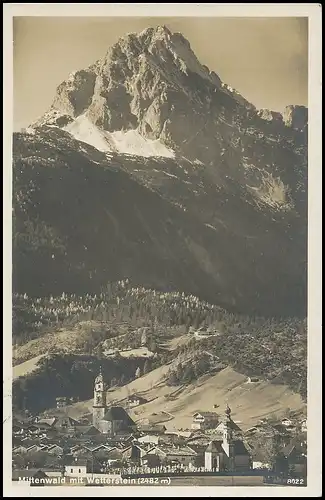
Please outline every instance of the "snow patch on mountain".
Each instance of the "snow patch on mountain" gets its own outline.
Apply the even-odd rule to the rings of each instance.
[[[293,209],[293,204],[291,198],[289,188],[284,184],[280,178],[276,178],[268,173],[263,175],[262,183],[259,187],[246,185],[250,190],[255,193],[256,198],[262,202],[274,208],[280,209],[285,211]]]
[[[147,139],[141,136],[137,130],[129,130],[125,132],[123,131],[117,131],[110,134],[111,137],[117,150],[117,151],[146,157],[158,157],[156,156],[173,158],[175,155],[173,151],[168,148],[158,140],[153,140]]]
[[[110,133],[99,128],[95,125],[84,115],[80,116],[63,128],[78,140],[86,143],[101,151],[105,152],[109,151],[146,157],[165,157],[174,158],[174,153],[158,140],[152,140],[142,137],[137,130],[117,131]]]

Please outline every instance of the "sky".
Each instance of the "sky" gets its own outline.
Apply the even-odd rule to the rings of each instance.
[[[50,107],[57,87],[72,71],[84,68],[105,55],[109,47],[117,41],[119,37],[131,32],[138,32],[150,26],[165,25],[172,31],[179,31],[188,39],[200,62],[216,72],[223,81],[238,91],[258,108],[267,108],[281,112],[287,104],[308,104],[308,20],[304,18],[283,17],[279,18],[231,18],[211,17],[207,18],[153,17],[15,17],[13,21],[14,121],[14,129],[19,130],[38,118]]]

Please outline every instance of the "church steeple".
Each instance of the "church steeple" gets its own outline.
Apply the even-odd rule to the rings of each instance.
[[[99,426],[99,422],[103,419],[106,409],[106,389],[102,372],[102,368],[100,367],[99,373],[95,380],[94,387],[94,391],[93,414],[93,424],[97,429]]]
[[[227,404],[225,412],[226,417],[225,418],[223,436],[223,440],[224,442],[229,444],[232,439],[232,430],[231,421],[232,423],[231,414],[231,410],[228,404]]]
[[[228,457],[229,461],[229,467],[228,465],[229,470],[233,470],[234,466],[234,453],[233,430],[233,422],[231,418],[231,410],[228,404],[225,411],[225,417],[223,435],[223,441],[222,445],[225,452]]]

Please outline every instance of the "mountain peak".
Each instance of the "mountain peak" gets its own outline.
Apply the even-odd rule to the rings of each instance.
[[[199,62],[188,41],[181,33],[173,33],[165,26],[148,27],[139,33],[130,33],[120,38],[115,44],[111,46],[104,57],[85,69],[72,72],[66,80],[59,85],[50,110],[33,125],[40,126],[46,124],[61,127],[82,115],[93,124],[106,132],[114,132],[124,130],[137,130],[146,138],[152,140],[160,140],[173,147],[178,140],[169,128],[172,114],[178,114],[178,108],[186,107],[189,101],[195,106],[206,107],[205,86],[209,91],[221,88],[221,80],[217,75]]]
[[[119,39],[108,51],[104,57],[85,69],[72,72],[67,79],[58,86],[51,108],[35,125],[39,126],[46,125],[57,126],[66,130],[79,140],[93,144],[101,144],[100,149],[115,150],[116,138],[123,134],[123,152],[140,151],[164,152],[164,156],[178,155],[205,164],[213,164],[218,157],[225,161],[224,152],[229,149],[229,127],[244,129],[250,128],[255,135],[264,131],[255,131],[249,125],[257,116],[257,109],[231,87],[221,82],[217,74],[199,61],[185,37],[179,32],[172,33],[166,26],[159,26],[149,27],[139,33],[129,33]],[[286,129],[302,128],[303,113],[297,109],[288,108],[285,120]],[[263,111],[261,116],[268,121],[275,119],[275,113]],[[239,147],[240,139],[231,142]]]

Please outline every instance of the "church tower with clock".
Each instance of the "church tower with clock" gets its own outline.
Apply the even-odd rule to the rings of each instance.
[[[100,428],[100,423],[103,419],[107,409],[106,404],[106,389],[103,377],[101,367],[100,369],[99,375],[96,377],[94,387],[94,392],[93,415],[93,427]]]

